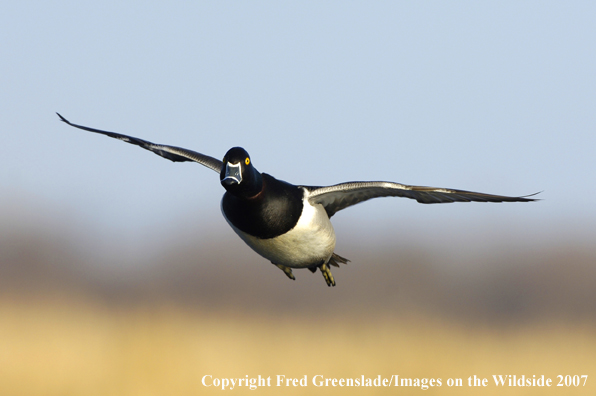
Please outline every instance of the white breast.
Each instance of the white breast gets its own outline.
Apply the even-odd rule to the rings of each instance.
[[[305,198],[302,213],[296,226],[287,233],[277,237],[266,239],[257,238],[238,229],[228,222],[232,228],[252,249],[265,258],[276,264],[279,264],[294,268],[302,268],[328,261],[334,251],[336,238],[333,227],[322,205],[318,204],[313,206]]]

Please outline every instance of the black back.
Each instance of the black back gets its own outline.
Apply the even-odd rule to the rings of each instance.
[[[252,198],[241,198],[226,191],[222,200],[222,209],[225,216],[236,228],[253,236],[263,239],[272,238],[284,234],[294,228],[302,212],[303,206],[303,190],[297,186],[276,179],[265,173],[261,173],[263,184],[262,191]]]

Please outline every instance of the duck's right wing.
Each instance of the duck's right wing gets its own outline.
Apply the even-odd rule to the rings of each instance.
[[[223,162],[215,158],[190,150],[178,147],[157,144],[137,138],[117,133],[87,127],[71,123],[58,113],[56,113],[62,121],[71,126],[84,130],[105,135],[125,142],[139,146],[169,160],[176,162],[193,161],[205,166],[220,174],[223,165]]]
[[[528,202],[537,200],[529,197],[533,195],[516,197],[497,195],[453,189],[406,185],[397,183],[380,181],[372,181],[370,182],[353,182],[343,183],[331,186],[321,187],[302,186],[308,190],[308,201],[314,204],[322,204],[328,214],[329,218],[338,211],[367,200],[380,197],[403,197],[413,199],[420,203],[430,204],[437,203],[466,202]]]

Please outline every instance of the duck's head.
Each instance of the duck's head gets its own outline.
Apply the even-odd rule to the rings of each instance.
[[[249,198],[258,194],[262,188],[262,179],[261,175],[254,167],[247,151],[240,147],[234,147],[227,152],[223,159],[223,166],[220,175],[220,181],[222,185],[229,193],[242,198]]]

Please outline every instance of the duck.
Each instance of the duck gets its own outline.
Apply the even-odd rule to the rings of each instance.
[[[529,202],[538,200],[531,197],[539,193],[522,196],[505,196],[455,189],[408,185],[385,181],[353,181],[327,186],[294,185],[257,170],[249,154],[244,148],[234,147],[228,150],[222,160],[184,148],[154,143],[135,137],[88,127],[72,123],[56,112],[62,122],[79,129],[108,136],[143,148],[173,162],[196,162],[218,173],[221,185],[226,190],[221,201],[221,212],[232,229],[250,248],[284,272],[289,279],[295,280],[293,269],[307,269],[314,273],[319,269],[329,287],[337,285],[329,267],[338,267],[351,261],[335,253],[336,237],[330,218],[339,211],[368,200],[381,197],[400,197],[412,199],[424,204],[463,202]]]

